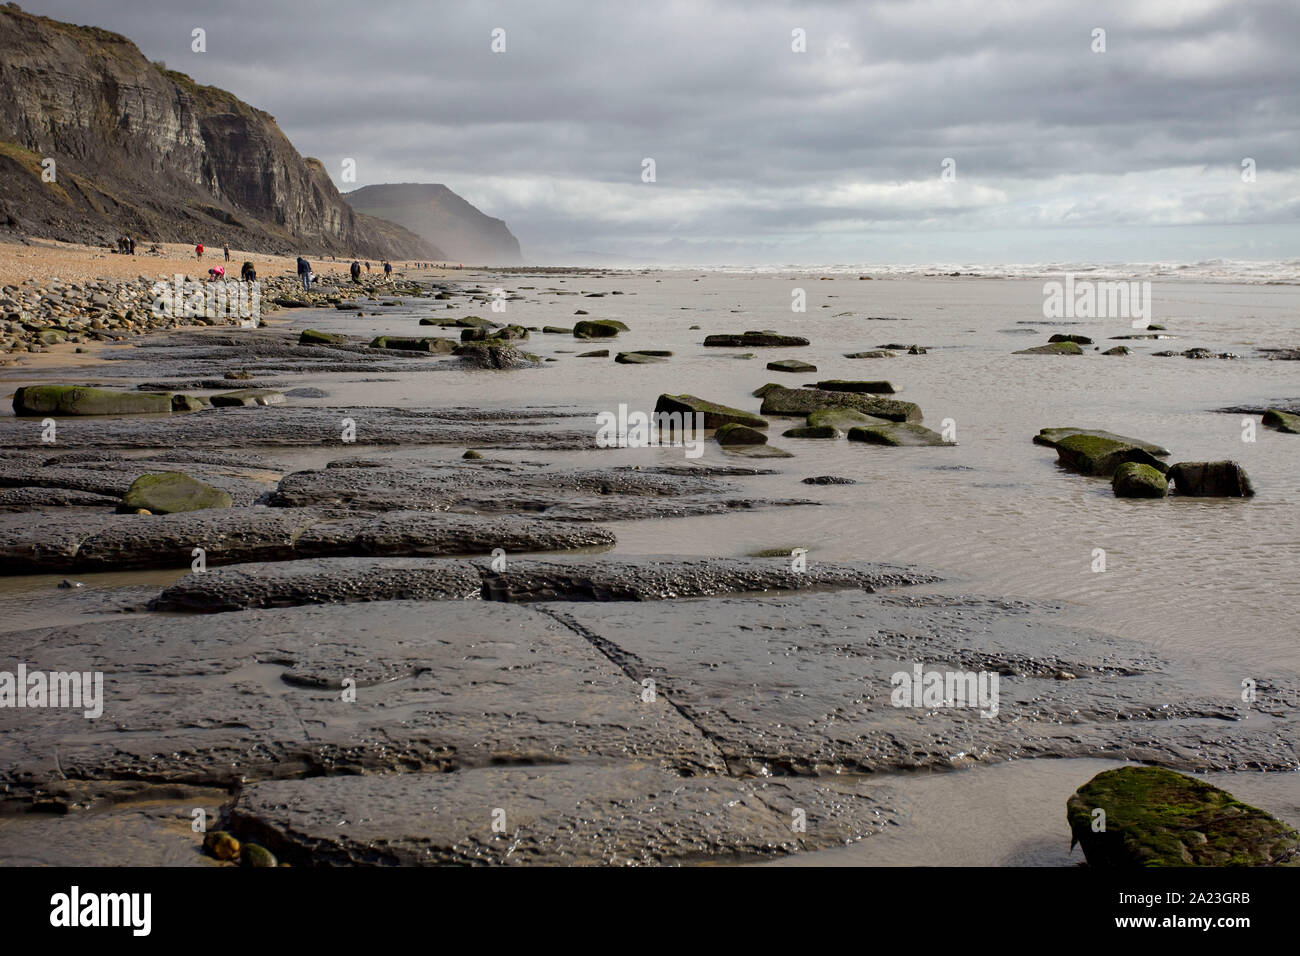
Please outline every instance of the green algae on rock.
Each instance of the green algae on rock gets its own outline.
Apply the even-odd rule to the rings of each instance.
[[[1094,435],[1074,434],[1057,441],[1055,445],[1061,463],[1083,474],[1101,477],[1112,477],[1119,465],[1125,462],[1135,461],[1148,465],[1162,473],[1169,471],[1168,466],[1143,449],[1124,440],[1118,440]]]
[[[1034,443],[1055,448],[1060,440],[1076,435],[1083,435],[1109,439],[1125,443],[1139,448],[1157,457],[1165,457],[1171,454],[1170,450],[1160,445],[1106,431],[1071,427],[1050,427],[1041,429],[1033,439]]]
[[[151,414],[171,413],[173,403],[171,393],[135,391],[120,391],[81,386],[61,385],[20,386],[14,393],[13,407],[15,416],[55,415],[73,416]]]
[[[1083,351],[1077,343],[1068,342],[1054,342],[1044,345],[1016,351],[1012,354],[1023,355],[1082,355]]]
[[[619,332],[630,331],[624,323],[613,320],[599,320],[582,320],[576,323],[572,330],[576,338],[589,338],[612,337],[617,336]]]
[[[847,440],[897,447],[950,447],[956,444],[943,438],[940,434],[913,422],[888,422],[879,425],[857,426],[848,429]]]
[[[345,335],[322,332],[314,329],[305,329],[300,333],[298,345],[321,345],[346,344],[348,340]]]
[[[1124,462],[1116,469],[1112,482],[1113,491],[1116,497],[1139,498],[1165,498],[1168,493],[1168,482],[1165,476],[1151,466],[1137,462]]]
[[[1163,768],[1131,766],[1102,772],[1076,791],[1067,802],[1067,817],[1072,835],[1071,845],[1081,843],[1089,865],[1096,867],[1235,866],[1266,866],[1300,861],[1300,834],[1264,811],[1236,800],[1231,794],[1202,781]],[[1103,819],[1105,828],[1094,830],[1094,821]],[[1096,810],[1104,811],[1104,818],[1094,815]]]
[[[263,406],[282,404],[285,400],[283,393],[272,389],[241,389],[235,391],[213,395],[209,399],[213,407],[240,407]]]
[[[1270,409],[1263,414],[1262,423],[1279,431],[1292,434],[1300,434],[1300,415],[1274,409]]]
[[[123,497],[119,510],[128,511],[143,509],[157,515],[217,508],[228,509],[234,505],[231,495],[179,472],[165,472],[142,475],[133,482]]]
[[[753,427],[734,422],[722,425],[717,429],[715,437],[720,445],[756,445],[767,444],[767,435]]]

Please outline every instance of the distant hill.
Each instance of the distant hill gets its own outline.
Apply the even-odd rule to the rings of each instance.
[[[0,229],[77,242],[111,243],[124,231],[146,240],[230,244],[269,252],[419,259],[440,258],[440,251],[400,226],[357,213],[341,197],[319,160],[301,157],[268,114],[215,87],[200,86],[184,74],[148,61],[128,38],[97,28],[77,26],[25,13],[12,3],[0,7]],[[42,160],[55,160],[56,182],[42,181]]]
[[[444,254],[438,258],[480,265],[508,265],[522,263],[520,244],[503,221],[486,215],[444,185],[405,183],[367,186],[344,195],[345,200],[358,211],[397,223],[441,249]]]

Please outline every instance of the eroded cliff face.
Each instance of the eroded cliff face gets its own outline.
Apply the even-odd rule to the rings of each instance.
[[[523,261],[519,242],[501,219],[488,216],[444,185],[405,183],[367,186],[346,194],[345,199],[355,209],[397,223],[438,246],[448,258],[463,262],[492,265],[514,265]]]
[[[342,198],[318,161],[300,156],[270,116],[220,89],[199,86],[187,76],[149,62],[127,38],[93,27],[80,27],[28,14],[9,4],[0,8],[0,226],[49,237],[79,241],[111,241],[124,230],[146,239],[219,244],[224,241],[274,251],[404,258],[436,258],[440,250],[399,226],[356,213]],[[42,160],[55,160],[56,182],[42,182]]]

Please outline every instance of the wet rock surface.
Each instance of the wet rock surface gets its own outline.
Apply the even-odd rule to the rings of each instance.
[[[696,559],[574,555],[563,560],[507,558],[504,567],[488,558],[474,561],[418,560],[403,558],[335,558],[281,562],[271,566],[237,565],[186,576],[162,591],[153,605],[156,610],[213,613],[250,608],[392,600],[410,597],[432,600],[478,599],[514,603],[553,601],[658,601],[726,594],[827,589],[875,589],[934,581],[932,576],[914,569],[879,565],[840,565],[821,563],[803,573],[792,570],[788,561],[760,561],[741,559]]]
[[[1096,756],[1143,761],[1181,770],[1295,769],[1300,682],[1262,684],[1253,720],[1233,688],[1197,683],[1196,668],[1176,667],[1134,644],[1057,624],[1047,606],[910,590],[685,601],[508,604],[468,600],[412,601],[240,611],[209,618],[146,616],[8,633],[6,646],[33,669],[97,669],[105,674],[103,717],[91,721],[68,709],[0,710],[3,797],[12,809],[36,804],[69,812],[71,822],[124,786],[172,787],[179,793],[228,793],[217,826],[293,865],[481,863],[655,863],[757,858],[859,841],[898,820],[889,788],[863,789],[859,773],[954,767],[1029,757]],[[998,673],[1000,696],[995,717],[966,706],[894,706],[892,676],[918,665]],[[487,578],[487,563],[441,562],[457,568],[467,586]],[[795,809],[807,815],[806,833],[791,827]],[[520,581],[539,578],[520,561]]]

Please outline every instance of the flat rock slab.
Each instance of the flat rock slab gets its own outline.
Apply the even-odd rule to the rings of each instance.
[[[762,398],[761,414],[805,416],[820,409],[833,408],[849,408],[876,417],[894,421],[920,422],[922,416],[921,409],[913,403],[850,392],[841,392],[811,388],[793,389],[778,387],[766,391]]]
[[[153,605],[156,610],[212,613],[255,608],[412,599],[435,601],[477,598],[501,602],[572,601],[655,601],[726,594],[825,589],[875,589],[930,582],[934,577],[913,569],[882,565],[838,565],[821,562],[804,573],[793,572],[788,561],[573,555],[564,560],[508,558],[499,572],[487,558],[471,562],[442,559],[376,558],[329,558],[279,562],[268,565],[234,565],[188,575],[163,590]]]
[[[860,840],[897,821],[895,812],[878,804],[879,790],[869,796],[860,780],[759,779],[706,776],[685,777],[657,767],[621,762],[556,766],[482,768],[462,772],[326,778],[258,783],[245,789],[231,812],[231,830],[255,839],[293,865],[638,865],[655,865],[750,859],[843,845]],[[791,824],[801,810],[807,831],[797,833]],[[493,811],[499,811],[502,831],[493,832]]]
[[[277,406],[272,408],[252,407],[214,408],[167,418],[71,420],[58,422],[58,448],[214,448],[350,446],[344,436],[361,445],[396,445],[449,444],[528,449],[595,449],[595,429],[560,429],[543,414],[534,413],[531,420],[503,420],[489,413],[477,419],[468,415],[454,416],[443,410],[431,411],[384,407],[305,407]],[[51,449],[43,441],[40,420],[0,419],[0,448]]]
[[[1127,444],[1141,449],[1154,456],[1166,457],[1171,454],[1170,450],[1160,445],[1102,430],[1067,427],[1043,428],[1033,439],[1034,443],[1055,448],[1061,440],[1078,435],[1107,439]]]
[[[0,574],[56,573],[151,568],[181,568],[193,565],[195,547],[204,549],[204,561],[209,566],[347,555],[461,555],[490,553],[495,547],[520,552],[612,547],[616,540],[612,532],[588,523],[578,524],[520,516],[449,515],[445,513],[396,511],[374,514],[316,509],[254,507],[148,516],[34,513],[7,517],[0,525]]]
[[[849,440],[893,447],[952,447],[957,443],[943,439],[942,435],[913,422],[889,422],[881,425],[857,426],[849,428],[847,436]]]
[[[86,784],[133,780],[213,786],[317,774],[443,770],[510,764],[543,764],[593,758],[635,760],[690,773],[723,770],[714,747],[661,696],[645,701],[641,687],[582,636],[525,607],[478,602],[392,603],[254,611],[222,616],[219,627],[194,627],[194,619],[148,616],[9,634],[7,644],[30,669],[103,671],[103,715],[92,720],[69,708],[0,709],[0,781],[6,785],[0,798],[24,803],[42,794],[85,793]],[[344,700],[345,681],[354,681],[355,701]]]
[[[1029,757],[1101,757],[1156,763],[1182,770],[1290,770],[1300,767],[1300,681],[1293,675],[1270,683],[1265,720],[1249,718],[1236,685],[1213,686],[1177,677],[1140,645],[1056,624],[1048,613],[1023,603],[906,592],[874,594],[846,593],[659,603],[649,607],[615,603],[548,605],[555,617],[591,637],[637,681],[649,679],[722,750],[734,774],[775,775],[945,767]],[[911,674],[915,665],[928,671],[997,672],[1000,698],[996,717],[981,717],[978,708],[893,706],[894,673]],[[1196,676],[1202,670],[1187,660],[1177,672]]]
[[[548,519],[583,520],[617,520],[722,513],[733,510],[812,503],[801,499],[764,499],[748,497],[736,485],[697,471],[636,470],[623,468],[547,470],[499,463],[438,465],[337,462],[327,468],[287,474],[269,500],[270,505],[290,507],[347,507],[376,511],[392,509],[446,511],[481,514],[527,513]]]

